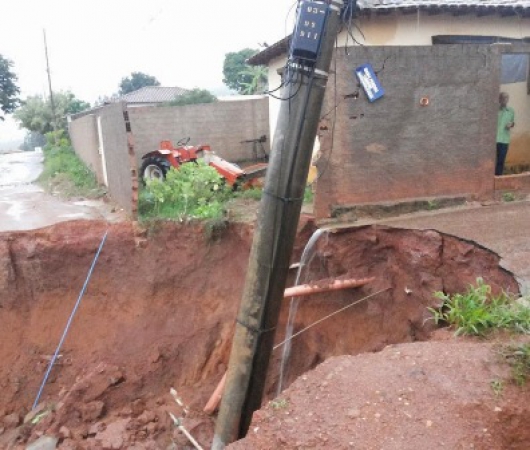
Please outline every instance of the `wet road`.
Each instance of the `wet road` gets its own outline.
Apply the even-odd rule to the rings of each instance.
[[[43,158],[42,153],[30,152],[0,154],[0,231],[30,230],[44,227],[63,221],[78,219],[117,219],[111,211],[112,207],[100,201],[86,201],[69,202],[47,194],[40,186],[33,184],[43,170],[42,162]]]

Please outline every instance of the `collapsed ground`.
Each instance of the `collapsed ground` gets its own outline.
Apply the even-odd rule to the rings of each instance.
[[[21,425],[33,402],[44,373],[107,225],[102,222],[67,222],[35,232],[0,233],[0,325],[3,337],[0,353],[0,448],[20,448],[44,434],[61,437],[59,449],[142,448],[165,449],[174,443],[184,449],[188,442],[173,428],[167,412],[186,417],[183,422],[206,448],[213,435],[214,420],[201,411],[226,369],[236,314],[243,286],[252,233],[250,225],[219,225],[212,229],[198,224],[153,226],[145,231],[126,223],[111,226],[109,236],[78,314],[44,393],[40,410],[48,415]],[[355,278],[375,277],[375,281],[364,288],[321,294],[302,300],[294,329],[302,328],[345,305],[381,289],[390,289],[305,333],[294,341],[287,374],[287,385],[330,357],[381,351],[390,344],[427,340],[435,327],[426,308],[438,304],[432,292],[460,293],[480,275],[496,290],[518,291],[512,275],[500,268],[498,256],[474,244],[433,231],[412,231],[373,226],[328,233],[319,240],[309,274],[311,280],[347,276]],[[481,375],[478,366],[496,367],[494,352],[486,343],[418,343],[399,351],[406,356],[394,358],[391,347],[377,354],[333,359],[318,367],[315,372],[297,380],[277,405],[256,416],[254,428],[265,429],[264,420],[271,423],[268,434],[256,432],[240,444],[265,448],[324,448],[333,441],[332,448],[405,448],[375,439],[381,433],[393,438],[401,425],[389,417],[394,426],[355,434],[353,424],[344,428],[342,423],[373,412],[355,404],[341,417],[327,412],[352,396],[364,404],[372,392],[398,388],[396,377],[418,358],[424,358],[428,379],[442,381],[431,386],[459,392],[474,386],[477,403],[492,395],[486,371],[479,390],[472,377]],[[487,439],[467,422],[444,419],[461,442],[491,448],[510,448]],[[316,437],[296,422],[309,423],[295,410],[299,405],[309,413],[319,411],[334,423],[321,419]],[[276,397],[280,352],[276,352],[267,379],[267,400]],[[504,401],[522,401],[510,410],[512,424],[529,414],[521,397],[507,389]],[[297,260],[315,225],[305,220],[302,224],[293,262]],[[441,430],[430,425],[422,429],[422,448],[434,448]],[[173,386],[191,411],[186,415],[168,392]],[[288,307],[285,301],[276,340],[283,340]],[[378,419],[394,410],[382,400],[372,414]],[[333,381],[335,370],[350,374],[344,386]],[[453,398],[445,394],[443,415],[452,414]],[[477,413],[476,424],[488,423],[495,417]],[[415,393],[425,383],[419,372]],[[414,408],[433,400],[423,396]],[[501,377],[503,368],[492,371]]]

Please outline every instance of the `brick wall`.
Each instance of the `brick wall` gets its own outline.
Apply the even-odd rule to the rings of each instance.
[[[101,158],[98,150],[97,117],[91,114],[82,117],[71,122],[69,126],[69,132],[73,146],[77,154],[96,175],[99,183],[104,184]]]
[[[216,153],[226,159],[235,162],[254,159],[253,145],[248,143],[242,145],[241,141],[255,139],[265,134],[269,140],[269,123],[268,98],[237,101],[220,101],[215,103],[177,107],[151,107],[129,108],[133,133],[135,137],[137,157],[140,161],[142,155],[159,148],[160,140],[170,140],[175,144],[180,138],[191,137],[190,145],[209,144]],[[269,152],[269,141],[264,145],[267,155]]]
[[[472,196],[480,198],[493,196],[494,186],[495,137],[498,102],[500,55],[494,47],[472,45],[460,46],[444,46],[427,47],[352,47],[347,56],[342,49],[336,54],[336,94],[333,75],[329,81],[323,113],[331,111],[337,100],[337,118],[333,137],[333,111],[322,120],[320,133],[321,155],[317,165],[320,176],[317,182],[315,208],[318,217],[329,217],[334,207],[445,196]],[[355,67],[368,62],[374,66],[386,91],[385,97],[370,105],[361,89],[358,99],[353,94],[359,89],[354,74]],[[420,106],[421,98],[428,98],[429,106]]]

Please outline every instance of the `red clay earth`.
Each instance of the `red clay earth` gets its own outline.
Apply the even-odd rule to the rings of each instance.
[[[127,223],[113,225],[86,294],[42,398],[40,410],[49,414],[21,424],[32,404],[48,362],[61,335],[107,224],[82,221],[65,223],[37,231],[0,234],[0,328],[3,334],[0,349],[0,448],[22,449],[43,434],[60,437],[59,449],[152,449],[185,448],[189,445],[181,432],[175,431],[167,412],[172,411],[205,448],[211,444],[214,420],[200,412],[226,368],[253,232],[249,225],[229,225],[211,232],[196,224],[161,225],[144,232]],[[427,339],[434,326],[425,308],[438,304],[431,294],[438,289],[450,293],[462,291],[480,275],[495,289],[518,290],[512,276],[498,266],[498,256],[480,247],[433,231],[411,231],[372,226],[329,234],[318,242],[318,254],[310,268],[311,280],[349,275],[353,278],[377,277],[370,286],[303,299],[294,330],[299,329],[351,302],[384,288],[392,289],[318,326],[294,341],[287,384],[331,356],[378,351],[391,344]],[[278,379],[279,351],[275,352],[268,376],[267,398],[273,398]],[[310,383],[305,391],[296,393],[300,402],[320,410]],[[296,260],[315,225],[304,221],[295,253]],[[382,384],[396,384],[391,370],[399,364],[399,358],[378,375]],[[168,392],[174,386],[191,411],[186,415]],[[276,341],[282,341],[288,306],[285,301]],[[469,356],[463,348],[455,351],[453,372],[458,370],[460,358]],[[370,434],[355,441],[356,448],[371,448]],[[371,361],[393,349],[378,354],[357,356],[354,361]],[[455,395],[467,386],[454,382]],[[332,360],[318,368],[316,373],[336,363]],[[315,448],[330,448],[322,440]],[[274,445],[263,439],[264,448]],[[329,395],[335,383],[329,381]]]

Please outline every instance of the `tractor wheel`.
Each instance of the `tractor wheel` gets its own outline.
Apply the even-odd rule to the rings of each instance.
[[[147,180],[154,180],[152,179],[164,180],[166,175],[169,170],[171,166],[169,162],[165,158],[159,157],[149,157],[144,160],[141,167],[140,172],[140,176],[143,183],[145,184]]]

